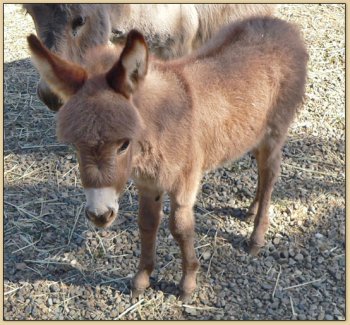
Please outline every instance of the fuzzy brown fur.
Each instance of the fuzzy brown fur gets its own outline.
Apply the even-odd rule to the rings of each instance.
[[[257,160],[259,178],[256,196],[247,214],[254,218],[254,228],[250,241],[250,252],[255,255],[264,244],[264,237],[269,225],[268,211],[272,190],[279,172],[282,148],[288,128],[303,100],[306,78],[307,52],[297,27],[280,19],[267,17],[254,17],[228,26],[222,30],[204,46],[189,56],[173,61],[160,62],[151,58],[149,62],[141,62],[147,55],[147,46],[140,41],[140,34],[134,32],[129,35],[128,45],[122,51],[121,58],[114,66],[89,77],[82,88],[66,102],[57,115],[59,137],[63,140],[75,143],[80,156],[90,155],[90,164],[98,165],[98,161],[109,161],[113,167],[100,170],[100,174],[112,173],[115,180],[122,174],[125,181],[125,161],[129,162],[130,172],[139,190],[140,196],[139,220],[142,250],[139,270],[134,279],[133,284],[135,294],[143,291],[149,284],[149,277],[155,265],[155,238],[161,216],[161,205],[159,198],[165,192],[169,194],[171,202],[170,229],[181,249],[183,260],[183,275],[180,285],[183,298],[189,298],[196,285],[196,273],[199,265],[194,248],[194,226],[193,207],[203,172],[217,167],[228,161],[235,160],[251,150]],[[105,142],[113,147],[97,158],[91,157],[95,140],[102,146]],[[121,156],[116,153],[122,139],[129,139],[131,144],[126,153]],[[132,91],[129,97],[117,91],[131,81]],[[106,81],[106,75],[115,76],[114,91]],[[115,73],[117,66],[122,66],[125,72],[122,78]],[[87,173],[86,164],[81,163],[83,184]],[[90,148],[90,154],[82,149],[82,142]],[[99,181],[101,176],[96,175],[96,182],[100,186],[107,186]],[[94,183],[90,174],[90,186]]]

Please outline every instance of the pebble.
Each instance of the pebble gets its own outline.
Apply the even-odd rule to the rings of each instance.
[[[113,309],[110,314],[110,315],[112,318],[116,318],[118,315],[118,311],[115,309]]]
[[[304,258],[302,254],[299,253],[293,258],[297,261],[302,261]]]
[[[172,255],[168,254],[167,253],[164,257],[165,261],[168,262],[172,261],[173,259]]]
[[[288,254],[289,252],[289,256],[294,257],[295,255],[296,254],[294,249],[292,248],[290,248]]]
[[[277,237],[273,239],[273,243],[274,245],[278,245],[280,243],[280,239],[281,238]]]
[[[272,289],[272,285],[265,283],[264,283],[260,286],[265,290],[271,290]]]
[[[317,317],[318,320],[323,320],[325,317],[325,313],[323,309],[322,308]]]
[[[320,265],[321,264],[324,262],[324,259],[321,255],[320,257],[318,257],[317,261]]]
[[[26,310],[24,310],[27,315],[29,315],[31,312],[32,308],[33,307],[29,305],[24,309]]]
[[[108,232],[104,230],[105,231],[101,231],[100,236],[103,237],[107,237],[108,236]]]
[[[290,258],[289,261],[289,265],[292,266],[296,264],[297,263],[294,259]]]
[[[202,256],[204,260],[209,260],[211,256],[211,252],[210,251],[207,251],[203,252]]]
[[[58,285],[56,284],[51,284],[53,285],[49,285],[51,286],[49,287],[51,292],[58,292],[60,289]]]
[[[22,271],[26,269],[27,267],[26,263],[20,262],[22,263],[17,263],[16,262],[15,267],[17,270],[21,270]]]
[[[299,314],[298,316],[298,320],[306,320],[307,318],[305,314]]]

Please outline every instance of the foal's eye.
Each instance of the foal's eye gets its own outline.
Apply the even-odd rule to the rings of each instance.
[[[120,154],[124,152],[128,147],[130,142],[131,141],[128,140],[124,141],[122,145],[118,148],[117,153]]]
[[[84,25],[86,20],[85,17],[80,16],[76,16],[78,17],[75,17],[72,23],[72,28],[75,29]]]

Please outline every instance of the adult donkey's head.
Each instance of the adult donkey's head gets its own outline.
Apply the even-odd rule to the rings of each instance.
[[[38,37],[48,49],[64,58],[76,63],[83,63],[83,58],[86,50],[101,44],[107,44],[111,28],[107,8],[102,5],[58,4],[24,4],[23,8],[30,14],[33,19]],[[44,80],[40,79],[37,90],[38,96],[51,110],[56,111],[62,106],[62,99],[55,94]]]

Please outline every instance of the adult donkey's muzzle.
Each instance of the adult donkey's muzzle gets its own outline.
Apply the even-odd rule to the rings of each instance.
[[[59,109],[63,104],[63,103],[60,98],[53,93],[45,82],[41,79],[40,80],[37,87],[37,94],[40,100],[51,110],[57,112]]]

